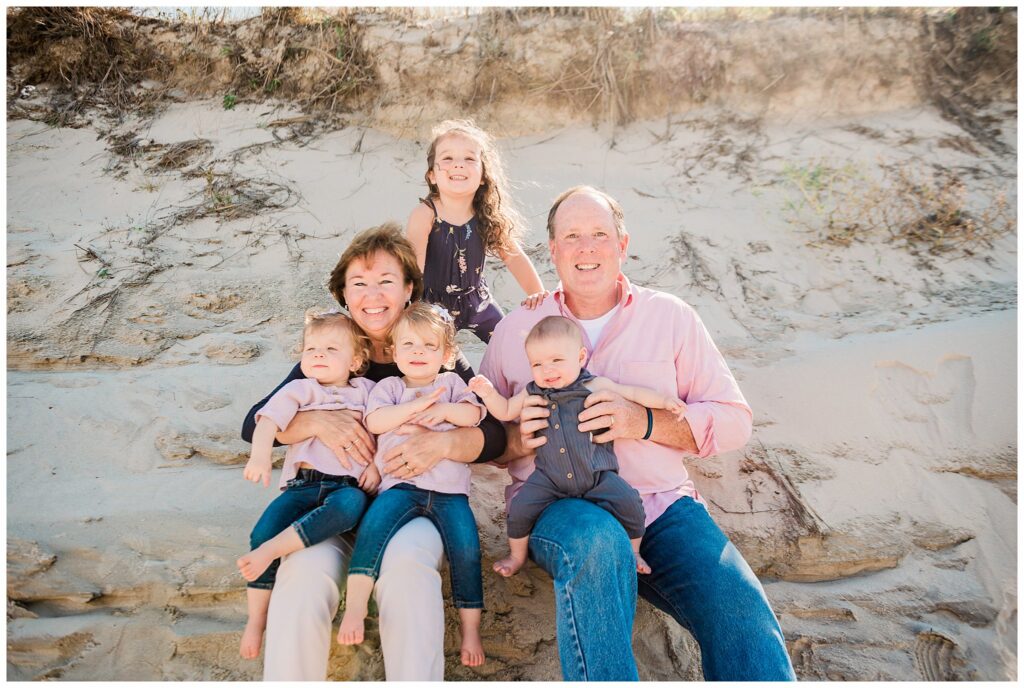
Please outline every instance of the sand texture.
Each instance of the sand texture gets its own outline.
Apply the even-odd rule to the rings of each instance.
[[[840,680],[1004,680],[1017,678],[1017,360],[1016,111],[1012,104],[989,106],[999,145],[987,145],[921,99],[874,88],[863,99],[840,83],[848,109],[834,99],[812,117],[796,116],[800,98],[826,102],[809,86],[752,115],[720,103],[620,126],[544,125],[538,113],[497,132],[515,196],[529,223],[528,250],[548,287],[556,283],[542,228],[550,198],[568,186],[587,182],[602,187],[622,202],[631,239],[624,271],[635,283],[675,293],[698,309],[754,409],[754,437],[744,450],[687,464],[711,511],[763,579],[800,678]],[[331,305],[325,277],[354,233],[389,219],[403,222],[423,192],[424,138],[432,119],[415,119],[411,104],[391,103],[383,126],[329,123],[283,101],[241,102],[229,111],[216,99],[187,99],[115,124],[100,117],[69,129],[20,118],[7,121],[8,679],[258,680],[263,664],[237,656],[245,610],[244,584],[235,567],[256,517],[275,494],[241,479],[249,447],[238,437],[243,414],[287,373],[305,308]],[[486,572],[483,634],[488,663],[476,670],[459,666],[456,612],[448,608],[447,679],[558,680],[551,580],[530,563],[521,574],[508,580]],[[895,208],[915,189],[897,184],[894,169],[919,175],[952,174],[962,183],[960,202],[983,226],[976,236],[935,243],[908,240],[867,226],[828,240],[827,218],[847,217],[880,188]],[[694,641],[669,618],[641,601],[633,639],[642,679],[699,679],[699,652]],[[480,527],[485,570],[504,553],[503,470],[474,465],[472,505]],[[383,680],[376,620],[369,621],[369,642],[357,649],[335,647],[329,666],[330,679]],[[496,299],[508,309],[522,298],[514,279],[492,261],[488,268]],[[484,351],[475,339],[459,337],[473,363]]]

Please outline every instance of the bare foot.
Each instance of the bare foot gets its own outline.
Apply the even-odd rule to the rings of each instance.
[[[507,558],[497,561],[493,565],[493,570],[505,577],[509,577],[517,573],[525,563],[525,560],[521,560],[509,555]]]
[[[245,579],[250,582],[256,580],[270,565],[276,557],[268,553],[262,546],[239,558],[236,562],[240,572]]]
[[[351,645],[363,643],[364,638],[364,622],[365,616],[354,613],[347,609],[343,616],[337,637],[337,643],[344,645]]]
[[[651,568],[640,555],[638,552],[634,552],[636,563],[636,569],[638,573],[645,574],[651,574]]]
[[[264,631],[264,626],[261,624],[250,622],[245,627],[241,640],[240,647],[240,657],[247,659],[254,659],[258,657],[260,653]]]
[[[480,666],[484,663],[485,657],[482,645],[482,641],[477,628],[470,631],[463,629],[462,634],[463,638],[461,648],[461,664],[472,667]]]

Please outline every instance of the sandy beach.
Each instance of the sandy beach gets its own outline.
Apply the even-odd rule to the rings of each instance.
[[[865,96],[861,108],[772,106],[752,115],[720,101],[614,126],[531,115],[514,127],[496,106],[480,120],[493,129],[529,230],[525,244],[547,287],[556,285],[543,227],[550,200],[568,186],[593,183],[622,202],[631,239],[625,273],[636,283],[676,294],[696,308],[728,361],[754,412],[754,436],[743,450],[687,464],[713,515],[761,577],[782,626],[798,677],[807,680],[1014,680],[1017,676],[1017,103],[987,105],[995,143],[988,147],[933,105],[906,93],[899,98]],[[10,114],[7,123],[7,423],[8,679],[256,680],[262,663],[237,657],[245,611],[244,584],[235,567],[253,522],[275,493],[241,479],[249,447],[239,438],[242,417],[288,373],[305,308],[332,305],[325,278],[354,233],[387,220],[403,222],[422,193],[426,138],[435,119],[393,106],[376,122],[322,120],[283,98],[225,106],[221,97],[187,97],[149,113],[59,127]],[[504,550],[504,470],[474,465],[472,504],[480,528],[485,570],[484,667],[459,665],[456,612],[448,608],[446,679],[558,680],[551,579],[533,564],[511,580],[488,574]],[[829,241],[826,220],[868,211],[872,202],[909,208],[899,174],[919,180],[957,177],[959,203],[980,222],[977,234],[939,247],[868,227]],[[665,615],[641,601],[634,632],[642,679],[700,679],[699,653],[692,639]],[[383,680],[376,621],[370,619],[368,643],[358,648],[335,647],[329,668],[332,680]],[[512,277],[491,260],[488,277],[499,304],[512,309],[522,297]],[[459,340],[474,365],[483,354],[482,344],[463,334]]]

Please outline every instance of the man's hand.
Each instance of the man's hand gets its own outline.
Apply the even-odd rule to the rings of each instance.
[[[269,486],[272,468],[272,460],[269,453],[265,456],[251,456],[244,469],[243,475],[245,479],[255,483],[262,482],[265,488]]]
[[[535,436],[535,433],[549,426],[548,418],[551,414],[543,397],[536,395],[530,395],[525,398],[523,408],[520,414],[519,430],[523,448],[532,451],[546,443],[547,439],[543,436]]]
[[[345,410],[337,411],[311,410],[298,413],[285,433],[278,433],[278,440],[285,442],[282,436],[288,439],[288,443],[294,443],[310,437],[316,437],[333,451],[339,461],[346,469],[350,469],[353,461],[361,465],[367,465],[372,462],[375,449],[375,441],[362,425],[361,416],[358,412]]]
[[[645,408],[627,400],[620,395],[607,389],[590,394],[584,401],[584,410],[577,416],[580,422],[578,427],[581,432],[592,432],[592,442],[604,443],[619,439],[641,439],[646,432],[647,420]],[[596,434],[603,429],[607,431]]]
[[[358,479],[357,484],[366,493],[372,495],[374,494],[381,481],[381,476],[374,463],[371,462],[362,473]]]
[[[441,460],[453,454],[448,433],[431,431],[419,425],[406,423],[393,431],[399,435],[407,435],[414,436],[385,453],[383,472],[401,479],[411,478],[421,475],[432,468]]]

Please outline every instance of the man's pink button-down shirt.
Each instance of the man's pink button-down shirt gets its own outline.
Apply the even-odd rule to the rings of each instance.
[[[642,386],[667,394],[675,394],[687,404],[686,415],[701,458],[742,447],[751,435],[752,413],[724,359],[694,309],[676,296],[633,285],[620,273],[620,307],[606,326],[595,349],[584,331],[584,339],[589,356],[586,366],[593,374],[621,383]],[[620,439],[613,442],[622,477],[641,493],[648,526],[680,497],[689,496],[704,504],[684,466],[685,451],[649,441]],[[560,315],[578,321],[565,304],[561,285],[537,310],[518,309],[508,314],[496,327],[481,363],[481,373],[489,378],[506,398],[518,393],[533,378],[525,352],[525,339],[532,326],[547,315]],[[507,464],[513,483],[506,490],[507,503],[534,469],[531,457],[520,457]]]

